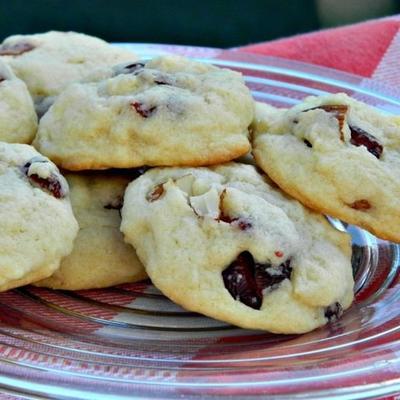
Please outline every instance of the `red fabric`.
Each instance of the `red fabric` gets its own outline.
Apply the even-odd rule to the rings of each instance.
[[[390,19],[376,20],[358,24],[315,32],[278,40],[246,46],[240,49],[244,51],[266,55],[276,56],[321,65],[367,77],[371,77],[400,27],[400,19]]]

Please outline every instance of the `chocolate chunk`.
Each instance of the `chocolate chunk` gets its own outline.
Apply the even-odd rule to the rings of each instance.
[[[21,43],[9,44],[4,44],[0,46],[0,56],[17,56],[29,51],[34,50],[35,46],[27,42],[19,42]]]
[[[223,280],[226,288],[234,299],[240,301],[251,308],[260,309],[263,297],[263,291],[266,289],[275,289],[284,279],[290,279],[292,270],[289,259],[278,266],[274,267],[270,264],[260,264],[255,262],[251,254],[247,251],[239,254],[238,256],[222,273]]]
[[[163,183],[161,183],[154,187],[152,191],[146,196],[146,198],[149,202],[153,202],[159,199],[164,193]]]
[[[155,106],[147,106],[142,103],[138,102],[132,102],[131,105],[134,108],[136,112],[144,118],[147,118],[151,116],[156,111],[157,107]]]
[[[290,265],[290,260],[286,260],[285,262],[274,268],[271,264],[255,264],[255,276],[256,282],[258,287],[263,289],[274,288],[285,279],[290,279],[291,275],[292,269]]]
[[[329,306],[325,309],[325,316],[328,320],[329,322],[333,322],[339,319],[343,314],[343,308],[339,302],[335,302],[335,303]]]
[[[252,255],[248,252],[243,252],[230,264],[228,268],[223,271],[222,275],[225,286],[233,298],[254,309],[260,309],[262,302],[262,295],[261,290],[257,287],[254,275],[254,261]]]
[[[313,147],[311,143],[306,139],[303,140],[303,141],[306,145],[307,147],[312,148]]]
[[[371,135],[362,129],[358,127],[354,126],[349,126],[351,133],[351,138],[350,143],[356,146],[365,146],[369,152],[379,159],[383,151],[383,147],[381,143],[372,135]]]

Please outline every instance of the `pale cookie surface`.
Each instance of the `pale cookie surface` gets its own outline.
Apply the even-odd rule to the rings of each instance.
[[[68,191],[68,184],[59,172],[56,166],[38,153],[30,146],[22,144],[8,144],[0,141],[0,218],[1,222],[0,237],[0,291],[28,284],[50,276],[59,266],[61,259],[71,252],[74,240],[78,231],[78,225],[72,212]]]
[[[339,317],[344,309],[349,307],[353,299],[350,236],[332,228],[323,216],[311,212],[295,200],[290,199],[273,187],[250,165],[232,163],[212,168],[156,168],[147,172],[128,186],[124,201],[121,229],[129,243],[133,244],[153,283],[169,298],[186,308],[245,328],[262,329],[277,333],[300,333],[309,331]]]
[[[58,95],[68,84],[85,79],[95,71],[103,67],[126,62],[133,61],[137,58],[135,54],[125,49],[117,48],[98,38],[74,32],[65,32],[52,31],[44,33],[29,35],[16,35],[6,38],[0,46],[0,57],[10,65],[18,77],[26,83],[30,92],[37,103],[48,96]]]
[[[24,82],[17,78],[7,65],[0,61],[0,141],[16,143],[30,143],[33,139],[37,130],[37,117],[31,97]]]
[[[254,104],[249,91],[239,73],[175,56],[164,56],[152,60],[145,64],[139,63],[113,70],[116,76],[97,83],[74,84],[61,94],[41,121],[35,145],[38,149],[65,169],[75,170],[88,169],[125,168],[143,166],[207,165],[231,160],[244,154],[249,150],[248,128],[254,116]]]
[[[121,221],[120,211],[126,186],[133,179],[133,175],[122,175],[117,173],[101,174],[97,173],[75,174],[70,174],[65,175],[70,187],[70,194],[73,211],[78,221],[80,228],[72,253],[63,260],[59,268],[51,277],[36,283],[35,285],[49,288],[73,290],[90,289],[107,287],[123,283],[134,282],[146,278],[144,268],[138,259],[132,246],[125,243],[122,234],[119,229]]]
[[[358,225],[384,239],[400,242],[400,180],[400,125],[396,118],[382,113],[375,109],[352,99],[343,93],[318,97],[311,97],[287,111],[267,112],[258,106],[257,117],[253,129],[253,151],[257,164],[285,191],[306,205],[318,211],[338,218],[352,224]]]

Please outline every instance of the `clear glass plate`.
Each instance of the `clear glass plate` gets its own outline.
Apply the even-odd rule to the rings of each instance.
[[[104,290],[69,292],[26,287],[0,294],[0,389],[2,393],[17,394],[25,398],[106,399],[153,397],[166,398],[218,397],[223,395],[242,399],[264,394],[276,399],[313,398],[333,398],[342,399],[380,397],[400,392],[400,299],[399,246],[379,239],[354,226],[347,226],[336,220],[331,220],[334,225],[351,233],[353,240],[353,265],[356,282],[356,300],[340,321],[304,335],[294,336],[274,335],[258,331],[243,330],[181,309],[166,299],[148,282],[124,285]],[[400,112],[400,94],[397,90],[372,80],[306,64],[230,51],[169,46],[135,45],[135,49],[144,57],[170,51],[201,58],[205,61],[242,71],[256,99],[280,106],[291,106],[306,95],[342,91],[389,112]]]

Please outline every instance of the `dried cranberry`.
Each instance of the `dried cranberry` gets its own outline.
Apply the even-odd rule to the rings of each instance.
[[[56,175],[52,174],[47,178],[43,178],[36,174],[28,175],[29,167],[35,162],[48,162],[44,160],[35,160],[26,163],[22,168],[23,172],[27,177],[29,179],[30,183],[41,188],[48,192],[56,198],[59,199],[65,197],[66,193],[61,183],[58,179]]]
[[[325,316],[328,320],[330,322],[336,321],[337,320],[342,316],[343,312],[343,308],[339,302],[335,302],[335,303],[329,306],[325,309]]]
[[[39,186],[52,194],[55,198],[59,199],[65,197],[65,194],[61,184],[57,178],[53,175],[46,179],[40,177],[36,174],[31,174],[33,175],[28,176],[28,178]]]
[[[151,116],[155,111],[157,107],[155,106],[147,106],[142,103],[138,102],[132,102],[131,105],[139,115],[140,115],[144,118],[147,118]]]
[[[222,275],[224,282],[226,288],[234,299],[240,301],[244,304],[254,309],[260,309],[262,302],[262,294],[256,284],[254,276],[254,261],[252,255],[248,252],[244,252],[239,254],[235,261],[230,264],[228,268],[223,271]]]
[[[326,112],[333,114],[337,120],[339,124],[340,140],[344,141],[343,127],[345,118],[345,116],[348,110],[348,106],[347,105],[325,104],[326,105],[321,105],[310,109],[304,110],[304,112],[314,110],[321,109],[325,111]]]
[[[9,44],[3,44],[0,48],[0,56],[17,56],[30,51],[34,49],[36,47],[31,44],[26,42],[19,42],[21,43]]]
[[[351,138],[350,143],[356,146],[365,146],[369,152],[379,159],[383,151],[383,146],[376,138],[360,128],[355,126],[349,126],[351,133]]]
[[[240,301],[250,307],[256,309],[260,309],[262,303],[263,291],[268,288],[274,289],[281,282],[285,279],[290,279],[292,270],[290,266],[290,259],[275,268],[270,264],[261,264],[255,263],[252,255],[248,252],[241,252],[238,256],[222,273],[223,280],[226,288],[234,299]]]
[[[240,230],[244,231],[249,229],[253,227],[252,226],[251,222],[245,220],[241,218],[240,218],[238,219],[237,219],[236,223]]]
[[[352,208],[358,210],[365,211],[370,209],[371,207],[371,205],[368,200],[364,199],[360,199],[362,200],[358,200],[349,205]]]
[[[146,198],[149,202],[153,202],[159,199],[164,193],[163,183],[161,183],[154,187],[152,191],[146,196]]]

